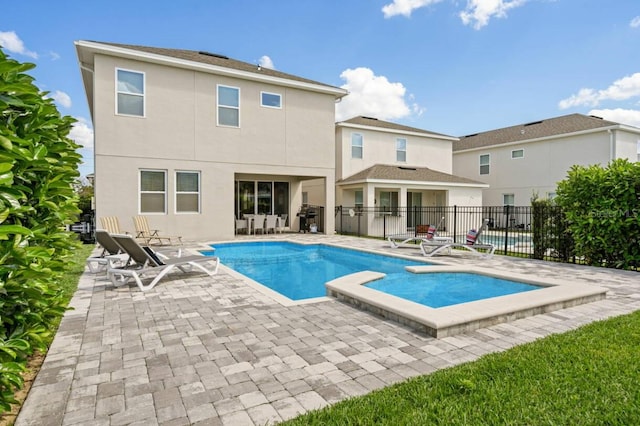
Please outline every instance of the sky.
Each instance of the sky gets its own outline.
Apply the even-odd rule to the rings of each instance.
[[[0,46],[11,59],[37,64],[29,73],[38,87],[54,99],[61,113],[78,119],[69,136],[81,145],[84,162],[80,169],[82,177],[93,172],[93,129],[73,41],[86,40],[214,52],[349,90],[349,95],[336,105],[336,122],[363,115],[453,136],[460,136],[575,113],[595,115],[615,122],[640,127],[640,0],[373,0],[183,0],[177,3],[160,0],[66,0],[56,1],[33,0],[3,1],[0,17]]]

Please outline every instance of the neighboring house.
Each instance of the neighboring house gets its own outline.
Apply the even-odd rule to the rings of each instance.
[[[557,183],[567,177],[567,173],[573,165],[606,165],[613,159],[625,158],[633,162],[638,161],[638,149],[640,145],[640,129],[578,113],[465,136],[453,142],[453,173],[489,184],[489,188],[484,190],[483,199],[484,206],[507,205],[529,205],[534,194],[542,198],[554,198]]]
[[[383,217],[396,230],[414,229],[416,217],[401,213],[405,207],[461,205],[468,206],[482,206],[482,191],[489,186],[475,180],[452,175],[452,144],[458,139],[454,137],[367,117],[356,117],[336,124],[336,206],[376,209],[377,214],[369,216],[368,235],[376,235]],[[421,223],[431,223],[432,219],[422,218]]]
[[[335,101],[348,93],[343,89],[206,52],[83,41],[76,41],[76,48],[95,133],[95,189],[97,217],[118,216],[124,229],[132,230],[132,215],[147,215],[152,226],[168,234],[181,235],[187,239],[220,239],[234,237],[235,218],[245,213],[288,214],[291,227],[297,227],[295,214],[302,203],[302,182],[311,179],[321,180],[325,195],[323,204],[329,212],[334,210],[335,166]],[[334,229],[334,215],[327,214],[324,229]]]

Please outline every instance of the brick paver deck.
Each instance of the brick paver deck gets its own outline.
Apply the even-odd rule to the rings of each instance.
[[[479,264],[502,270],[559,278],[564,277],[609,288],[608,299],[477,330],[466,334],[436,339],[334,300],[286,307],[221,270],[215,278],[199,274],[172,274],[150,291],[142,294],[134,284],[115,289],[103,274],[84,274],[59,329],[40,372],[19,415],[16,425],[257,425],[274,424],[306,412],[410,378],[469,361],[489,353],[500,351],[541,337],[574,329],[590,322],[640,310],[640,281],[638,273],[499,257],[484,261],[470,255],[442,256],[437,259],[454,264]],[[393,250],[380,240],[307,234],[284,236],[289,239],[314,240],[389,252]],[[400,252],[419,256],[419,250],[408,248]]]

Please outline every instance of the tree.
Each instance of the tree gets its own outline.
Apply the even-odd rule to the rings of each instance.
[[[8,409],[13,397],[13,390],[23,384],[19,372],[24,368],[27,357],[36,349],[45,349],[45,342],[52,332],[50,328],[64,311],[56,281],[65,268],[65,260],[77,244],[75,236],[64,231],[64,226],[74,220],[78,212],[73,184],[79,173],[80,156],[76,151],[78,146],[67,137],[75,119],[61,116],[52,100],[37,88],[27,72],[36,65],[10,60],[0,48],[0,322],[0,412]]]

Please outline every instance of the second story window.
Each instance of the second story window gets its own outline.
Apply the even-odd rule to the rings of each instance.
[[[396,161],[401,162],[406,162],[406,147],[407,143],[406,139],[402,138],[398,138],[397,140],[396,138]]]
[[[511,153],[511,157],[512,159],[516,159],[523,158],[524,156],[524,151],[523,149],[520,149],[516,150],[512,150]]]
[[[362,134],[356,133],[352,133],[351,138],[351,158],[363,159],[363,138]]]
[[[261,106],[271,108],[282,109],[282,104],[281,95],[279,94],[265,92],[261,92]]]
[[[240,88],[218,85],[217,90],[217,98],[218,102],[217,113],[218,115],[217,120],[217,124],[221,126],[240,127]]]
[[[490,172],[490,154],[483,154],[485,155],[480,155],[479,159],[480,167],[480,175],[488,175]]]
[[[126,115],[144,117],[145,111],[145,94],[144,73],[120,69],[116,69],[116,77],[117,81],[116,92],[117,99],[116,106],[116,113],[120,115]]]

